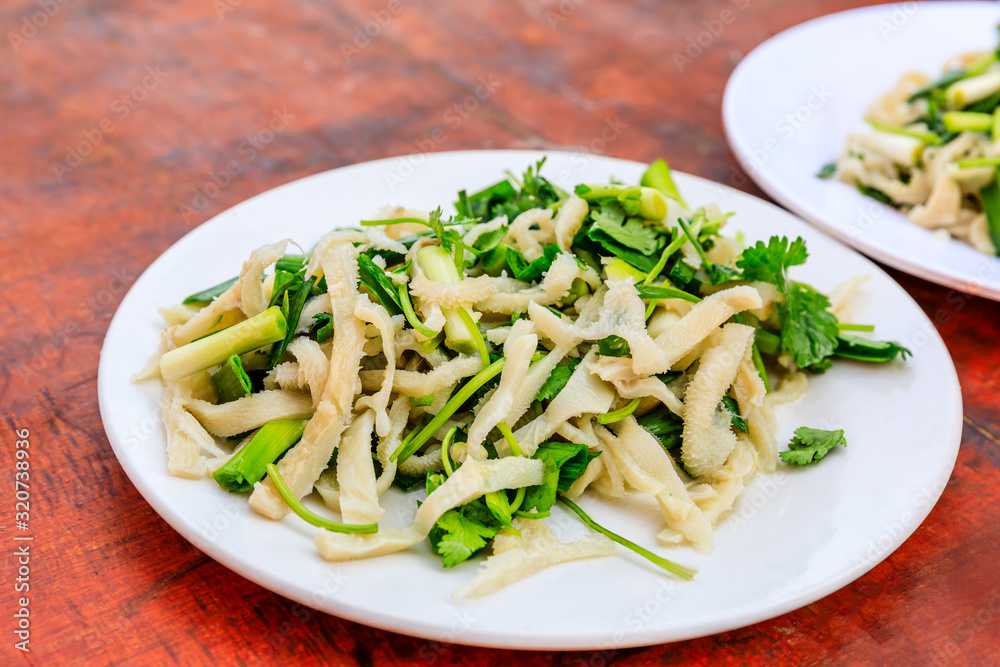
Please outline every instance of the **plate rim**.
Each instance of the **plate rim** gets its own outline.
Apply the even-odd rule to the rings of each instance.
[[[1000,278],[984,281],[923,260],[917,260],[895,253],[881,245],[874,245],[844,231],[839,225],[827,221],[821,215],[815,214],[794,194],[786,191],[763,176],[760,170],[744,167],[751,161],[748,147],[743,145],[735,134],[736,103],[733,83],[753,65],[755,57],[808,29],[834,21],[847,20],[861,15],[886,13],[915,4],[928,8],[956,11],[993,9],[996,14],[1000,9],[995,3],[972,0],[945,1],[931,0],[918,3],[902,2],[864,6],[823,15],[792,26],[770,37],[758,45],[740,60],[727,80],[722,101],[723,128],[727,142],[741,169],[770,197],[784,207],[836,239],[865,255],[917,278],[972,295],[1000,302]],[[873,204],[904,221],[905,217],[895,209],[872,199]],[[1000,256],[994,258],[1000,269]],[[980,253],[985,259],[991,256]],[[963,243],[952,239],[951,243]]]
[[[145,275],[188,238],[203,234],[210,224],[238,208],[249,206],[257,199],[301,182],[343,172],[412,159],[415,155],[403,155],[347,165],[296,179],[257,194],[223,211],[195,227],[164,250],[149,264],[122,299],[109,326],[102,344],[98,374],[98,398],[103,427],[116,457],[132,484],[153,510],[188,542],[227,569],[278,595],[319,611],[376,628],[441,643],[441,626],[410,617],[390,616],[346,605],[329,596],[321,607],[292,584],[244,559],[236,566],[230,564],[231,552],[219,542],[201,539],[193,522],[185,518],[166,499],[162,499],[131,461],[118,435],[110,431],[107,418],[112,408],[108,399],[109,385],[105,361],[108,338],[123,323],[119,318],[123,306],[140,286]],[[846,570],[822,584],[807,588],[768,606],[768,611],[762,613],[760,607],[750,607],[722,619],[679,626],[683,630],[665,637],[662,632],[646,629],[630,634],[626,641],[614,643],[614,650],[682,641],[721,633],[772,619],[823,598],[858,579],[887,558],[916,531],[935,506],[952,474],[961,443],[963,407],[959,379],[951,355],[936,329],[910,294],[883,270],[853,248],[847,248],[870,264],[872,272],[882,274],[908,301],[908,305],[929,324],[934,339],[943,347],[947,362],[948,390],[954,403],[948,414],[955,415],[949,439],[948,465],[935,473],[939,488],[925,508],[913,513],[914,519],[876,560]],[[609,647],[593,643],[583,634],[568,634],[558,638],[541,634],[524,634],[514,646],[507,636],[475,628],[454,639],[455,644],[518,650],[601,650]],[[419,155],[427,159],[480,155],[540,158],[549,155],[578,155],[575,151],[487,149],[452,151]],[[775,204],[728,186],[691,174],[676,172],[707,187],[723,188],[731,193],[780,210]],[[588,154],[588,158],[633,167],[643,164],[630,160]],[[821,235],[829,236],[824,229],[815,229]]]

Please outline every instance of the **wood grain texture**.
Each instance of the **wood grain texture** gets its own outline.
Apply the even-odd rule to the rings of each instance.
[[[14,652],[8,612],[16,603],[11,584],[0,585],[0,653],[3,664],[189,664],[499,665],[792,664],[984,664],[996,661],[1000,619],[1000,372],[1000,306],[892,272],[934,321],[955,358],[963,388],[966,425],[956,471],[932,515],[901,548],[857,582],[807,607],[752,627],[694,641],[606,653],[518,653],[468,648],[413,639],[353,624],[297,605],[235,575],[188,544],[151,511],[119,468],[102,428],[95,391],[98,354],[110,317],[133,281],[169,245],[208,218],[255,194],[297,178],[351,163],[420,151],[483,148],[576,148],[643,161],[666,155],[674,167],[760,194],[737,165],[724,140],[720,108],[725,81],[739,59],[761,41],[796,23],[858,4],[852,1],[730,0],[616,3],[593,0],[520,0],[516,3],[398,0],[343,1],[185,0],[153,4],[107,0],[63,5],[34,32],[23,24],[40,10],[33,2],[9,2],[0,7],[4,55],[0,60],[0,269],[4,364],[0,369],[4,459],[13,471],[14,427],[32,431],[32,653]],[[725,11],[734,17],[690,62],[677,67],[673,58]],[[7,581],[14,579],[12,506],[0,530]],[[217,189],[210,178],[233,160],[240,171]],[[14,491],[12,472],[0,482],[8,499]],[[277,115],[284,118],[274,133],[263,132]]]

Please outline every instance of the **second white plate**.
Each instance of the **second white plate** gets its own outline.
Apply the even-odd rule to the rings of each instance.
[[[105,338],[98,379],[103,424],[122,467],[151,506],[187,540],[236,572],[280,594],[329,613],[369,625],[440,641],[522,649],[612,649],[678,640],[725,631],[770,618],[809,603],[846,585],[885,558],[915,530],[942,492],[956,459],[962,423],[960,391],[951,357],[930,322],[907,294],[874,264],[783,210],[753,197],[695,177],[677,174],[678,185],[691,203],[714,202],[737,213],[729,231],[742,230],[749,240],[776,234],[805,237],[812,257],[793,275],[827,292],[849,275],[871,275],[856,304],[856,320],[876,324],[878,335],[910,346],[915,356],[905,363],[875,366],[844,362],[814,380],[807,397],[779,412],[779,441],[787,443],[797,425],[845,429],[849,443],[815,467],[758,477],[717,532],[715,552],[702,556],[687,548],[664,549],[654,541],[662,519],[654,508],[629,504],[608,505],[587,497],[581,504],[599,521],[650,549],[700,570],[692,582],[679,583],[629,553],[554,567],[486,598],[457,602],[450,595],[474,575],[480,558],[447,571],[424,543],[405,552],[366,561],[334,564],[321,560],[312,541],[316,530],[292,515],[277,523],[252,513],[245,498],[227,493],[210,479],[195,481],[168,476],[159,407],[159,382],[129,383],[129,378],[155,349],[162,324],[155,309],[232,276],[254,247],[290,236],[307,249],[332,227],[354,225],[385,203],[402,203],[427,209],[453,202],[459,188],[474,190],[496,182],[508,168],[518,174],[544,154],[519,151],[477,151],[394,158],[326,172],[271,190],[224,212],[181,239],[146,270],[122,302]],[[643,164],[584,155],[551,154],[543,172],[566,189],[580,182],[639,181]],[[418,495],[387,494],[386,527],[410,522]],[[585,532],[578,521],[559,507],[549,522],[564,541]]]
[[[783,32],[760,45],[739,64],[727,84],[723,105],[724,123],[731,148],[747,173],[775,200],[868,255],[891,266],[936,283],[995,300],[1000,300],[1000,258],[987,256],[959,241],[940,241],[928,231],[912,224],[899,212],[857,192],[847,183],[817,179],[815,174],[826,163],[836,158],[849,132],[865,130],[863,117],[873,98],[891,89],[906,70],[919,70],[936,77],[947,59],[965,51],[996,48],[1000,6],[984,2],[911,2],[852,10],[812,20]]]

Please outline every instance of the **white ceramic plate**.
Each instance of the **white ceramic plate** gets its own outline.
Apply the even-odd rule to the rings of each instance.
[[[549,649],[610,649],[678,640],[729,630],[782,614],[829,594],[863,574],[899,546],[927,515],[950,476],[961,437],[961,398],[953,363],[933,326],[906,293],[871,262],[775,206],[699,178],[677,174],[678,183],[689,202],[715,202],[738,213],[730,227],[754,239],[777,234],[805,237],[812,257],[796,276],[826,291],[853,273],[872,276],[857,302],[856,321],[875,323],[880,336],[904,342],[916,355],[908,363],[874,367],[844,362],[814,380],[808,397],[780,412],[779,440],[787,443],[797,425],[846,429],[850,448],[833,452],[820,466],[758,478],[719,530],[714,554],[702,556],[687,548],[664,549],[655,545],[659,513],[647,506],[610,506],[589,498],[582,503],[596,519],[640,543],[700,571],[692,582],[679,584],[631,554],[558,566],[485,598],[455,603],[449,595],[475,574],[477,561],[445,571],[426,545],[370,561],[336,564],[321,561],[313,544],[314,529],[292,515],[277,523],[252,514],[244,498],[223,492],[211,479],[192,481],[169,476],[165,469],[165,443],[158,412],[159,383],[128,381],[156,346],[161,323],[155,309],[231,276],[254,247],[289,236],[307,248],[333,226],[354,224],[387,202],[428,208],[453,201],[458,188],[478,189],[499,180],[506,167],[518,173],[542,155],[534,152],[476,151],[388,159],[322,173],[261,194],[203,224],[170,248],[146,270],[124,299],[110,327],[102,350],[99,378],[101,412],[110,441],[128,476],[155,510],[189,541],[234,571],[286,597],[353,621],[436,640],[495,647]],[[616,177],[636,183],[644,167],[637,163],[583,155],[551,154],[544,172],[564,187]],[[384,526],[408,524],[418,496],[392,493]],[[559,510],[549,522],[565,540],[583,534],[583,527]]]
[[[852,10],[816,19],[782,32],[755,49],[739,64],[728,82],[723,103],[724,122],[730,146],[745,170],[775,200],[875,259],[919,277],[980,296],[1000,300],[1000,258],[983,255],[962,242],[937,240],[930,231],[912,225],[900,212],[862,195],[846,183],[814,177],[823,165],[836,158],[849,132],[867,130],[862,118],[874,97],[892,88],[905,70],[920,70],[936,78],[947,59],[965,51],[996,48],[1000,6],[983,2],[911,2]]]

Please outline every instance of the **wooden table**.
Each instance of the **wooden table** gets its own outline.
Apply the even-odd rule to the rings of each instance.
[[[719,108],[726,78],[743,55],[770,36],[801,21],[858,4],[847,0],[717,0],[705,3],[615,3],[592,0],[498,3],[385,0],[269,3],[261,0],[89,3],[51,1],[5,5],[0,84],[4,122],[0,126],[0,303],[4,335],[0,390],[4,415],[4,497],[14,505],[15,429],[30,430],[31,526],[30,599],[31,653],[15,652],[12,615],[19,595],[5,582],[0,597],[3,663],[126,663],[437,664],[444,665],[721,663],[981,663],[1000,659],[1000,414],[1000,306],[892,272],[933,319],[955,358],[965,396],[965,430],[955,473],[931,516],[904,545],[870,573],[833,595],[779,618],[711,638],[607,654],[514,653],[435,644],[361,626],[300,607],[232,573],[187,543],[152,511],[125,476],[108,444],[98,412],[96,376],[103,333],[126,290],[153,259],[196,225],[254,194],[310,174],[360,161],[421,151],[484,148],[580,148],[645,162],[666,155],[675,167],[761,195],[738,168],[724,140]],[[4,578],[16,578],[15,527],[12,507],[4,513]],[[232,160],[239,168],[235,176],[218,176]]]

